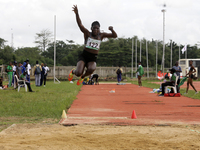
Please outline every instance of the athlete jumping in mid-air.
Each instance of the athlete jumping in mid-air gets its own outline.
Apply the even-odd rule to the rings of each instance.
[[[90,75],[95,71],[96,67],[96,63],[97,57],[100,47],[101,41],[105,38],[116,38],[117,36],[116,32],[114,31],[112,26],[108,26],[110,27],[108,29],[112,32],[110,33],[104,33],[106,32],[101,33],[100,30],[100,25],[98,21],[94,21],[91,26],[91,32],[83,26],[81,20],[79,16],[77,5],[75,5],[72,7],[76,16],[76,20],[78,25],[80,29],[83,33],[84,35],[85,45],[84,49],[82,53],[79,57],[79,59],[77,63],[77,67],[76,69],[72,69],[69,75],[69,76],[68,80],[71,81],[73,77],[74,74],[81,78],[77,81],[77,85],[80,85],[83,81],[85,77]],[[84,72],[85,66],[87,69],[85,73]]]

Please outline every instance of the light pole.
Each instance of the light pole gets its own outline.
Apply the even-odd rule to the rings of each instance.
[[[140,63],[141,61],[141,50],[142,44],[142,40],[140,40]]]
[[[172,68],[172,39],[171,42],[171,59],[170,68]]]
[[[164,9],[160,10],[163,12],[163,63],[162,61],[163,67],[163,77],[164,75],[164,65],[165,59],[164,61],[165,57],[165,14],[166,10]],[[166,5],[163,6],[166,7]]]
[[[135,46],[135,69],[137,72],[137,39],[136,37]],[[137,78],[137,73],[136,76]]]
[[[132,61],[131,65],[132,63],[131,74],[131,78],[133,78],[133,53],[134,43],[134,39],[132,37]]]
[[[148,43],[146,39],[146,55],[147,67],[147,78],[149,78],[149,74],[148,61],[148,44],[147,46]]]
[[[158,48],[158,42],[156,40],[156,78],[157,76],[157,60]]]
[[[180,63],[180,42],[179,44],[179,65]]]
[[[11,27],[11,33],[12,31],[11,36],[11,48],[14,49],[13,38],[13,29]]]
[[[54,17],[54,84],[55,82],[55,73],[56,59],[56,14]]]

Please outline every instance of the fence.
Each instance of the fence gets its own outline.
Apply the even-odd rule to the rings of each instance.
[[[119,68],[117,67],[97,67],[94,73],[96,73],[101,77],[117,76],[116,75],[116,70]],[[76,68],[76,66],[57,66],[55,69],[55,74],[57,78],[67,78],[68,76],[68,75],[73,68]],[[127,77],[131,77],[131,67],[122,67],[123,71],[123,74]],[[6,74],[5,70],[7,66],[8,65],[0,65],[0,72],[2,77],[3,75],[4,79],[7,79],[7,72]],[[152,69],[154,68],[149,68],[149,77],[156,77],[156,73],[155,70]],[[48,77],[53,77],[54,72],[52,71],[54,70],[53,67],[49,67]],[[34,76],[33,67],[32,65],[32,67],[31,74],[29,75]],[[145,77],[146,75],[147,69],[148,68],[144,67]],[[133,77],[135,77],[135,68],[133,68]]]

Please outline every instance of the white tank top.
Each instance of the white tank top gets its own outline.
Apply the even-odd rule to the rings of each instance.
[[[95,39],[92,38],[90,33],[90,37],[88,37],[85,47],[89,49],[98,50],[99,50],[101,42],[101,40]]]

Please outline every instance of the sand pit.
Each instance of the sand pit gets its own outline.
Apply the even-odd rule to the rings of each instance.
[[[0,132],[0,150],[84,150],[119,150],[148,149],[200,149],[200,118],[199,120],[200,113],[199,109],[200,101],[184,97],[183,96],[178,98],[158,97],[154,94],[149,94],[150,88],[139,88],[135,85],[100,85],[98,86],[87,86],[83,87],[67,114],[69,118],[64,121],[65,125],[79,124],[74,126],[65,126],[57,124],[15,124],[8,128]],[[138,118],[136,119],[130,119],[132,110],[135,110]],[[109,91],[115,88],[115,93],[110,93]],[[122,119],[125,117],[129,119]],[[116,119],[117,117],[121,119]]]
[[[48,149],[57,150],[95,150],[99,150],[134,149],[200,149],[200,144],[200,126],[195,125],[195,126],[178,125],[174,126],[122,126],[86,125],[68,126],[64,126],[56,124],[51,125],[45,124],[16,124],[18,125],[13,125],[0,133],[0,149],[3,150],[11,149],[14,150],[50,150]]]

